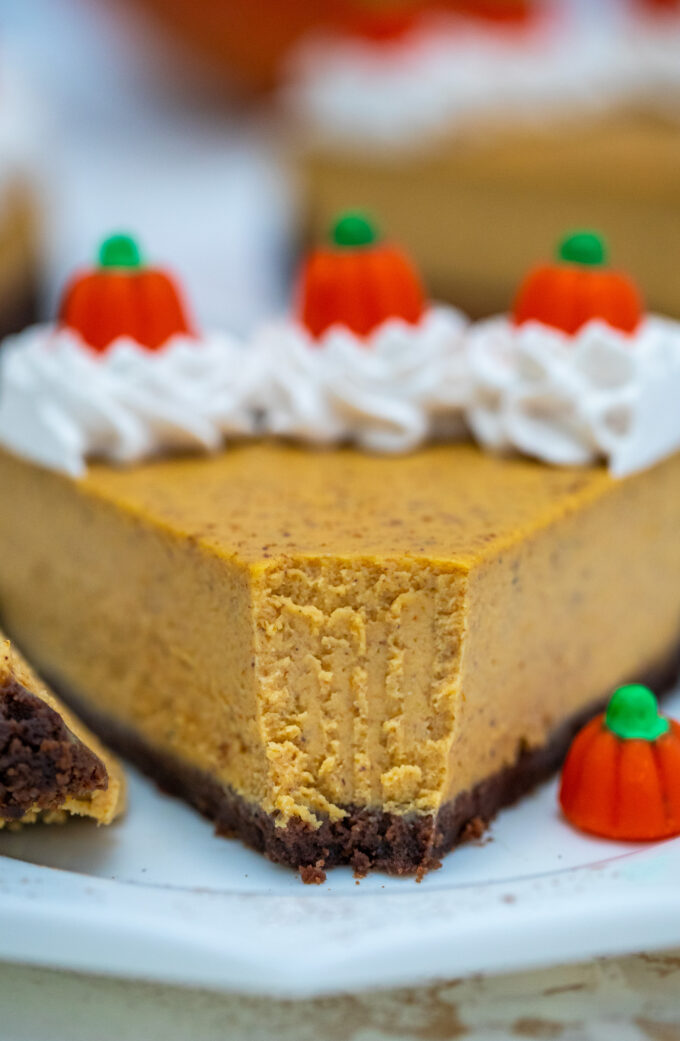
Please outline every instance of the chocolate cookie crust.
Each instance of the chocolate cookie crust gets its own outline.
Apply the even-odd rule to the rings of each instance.
[[[0,689],[0,817],[18,822],[29,810],[51,811],[59,808],[67,796],[80,797],[107,787],[108,779],[106,768],[99,758],[70,732],[61,718],[49,705],[14,680],[9,680]]]
[[[558,769],[577,730],[605,706],[609,692],[573,716],[554,731],[549,741],[539,748],[519,747],[516,761],[443,806],[437,815],[394,815],[373,808],[346,806],[346,816],[340,821],[324,821],[317,830],[297,819],[277,828],[275,819],[230,789],[223,787],[207,774],[151,747],[130,729],[96,711],[61,688],[63,696],[104,741],[134,763],[168,793],[185,799],[215,824],[216,834],[238,838],[273,861],[299,870],[303,882],[319,884],[326,880],[326,868],[349,863],[360,876],[377,869],[393,875],[415,875],[419,878],[440,865],[441,856],[466,840],[478,838],[495,815],[551,776]],[[660,692],[669,689],[677,678],[680,665],[680,648],[637,680]]]

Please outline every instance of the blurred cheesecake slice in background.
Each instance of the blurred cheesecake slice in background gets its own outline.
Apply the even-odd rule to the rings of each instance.
[[[281,100],[291,124],[292,149],[300,183],[302,235],[317,242],[335,211],[351,206],[368,209],[409,248],[437,298],[453,302],[475,317],[506,309],[519,274],[565,226],[595,225],[602,228],[622,262],[640,282],[652,310],[680,315],[675,273],[680,263],[680,228],[676,219],[680,202],[680,8],[654,13],[649,6],[557,4],[532,4],[533,15],[510,25],[487,18],[431,17],[392,41],[335,35],[308,39],[291,60]]]
[[[333,214],[351,203],[374,212],[415,255],[437,299],[453,302],[475,317],[507,310],[518,275],[564,227],[602,226],[623,266],[635,274],[653,310],[680,318],[680,303],[676,273],[680,265],[680,179],[680,132],[676,126],[633,113],[552,132],[533,130],[497,135],[486,140],[470,139],[445,148],[393,158],[383,155],[334,154],[319,148],[307,150],[301,163],[304,238],[319,242]]]

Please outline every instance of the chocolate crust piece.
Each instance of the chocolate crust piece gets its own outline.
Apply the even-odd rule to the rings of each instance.
[[[107,769],[100,759],[71,733],[58,713],[45,702],[13,679],[0,688],[0,818],[18,822],[30,810],[51,811],[59,809],[67,796],[81,797],[108,786]]]
[[[499,810],[511,805],[559,769],[573,736],[592,716],[603,709],[609,695],[595,701],[558,727],[543,747],[520,747],[516,761],[444,805],[437,815],[395,815],[371,808],[346,806],[346,817],[339,821],[324,821],[317,830],[297,819],[277,828],[274,818],[196,768],[153,748],[132,730],[93,709],[83,701],[74,698],[62,688],[62,695],[101,738],[158,783],[161,790],[184,799],[215,823],[216,834],[238,838],[274,862],[298,869],[304,883],[324,883],[328,867],[349,863],[360,877],[372,869],[395,875],[415,875],[419,880],[426,872],[441,866],[440,857],[465,840],[478,838]],[[680,665],[680,647],[662,663],[634,681],[645,683],[660,694],[669,689],[677,678]]]

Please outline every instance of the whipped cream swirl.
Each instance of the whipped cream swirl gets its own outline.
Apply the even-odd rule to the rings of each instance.
[[[341,325],[330,328],[320,341],[313,341],[303,327],[289,320],[264,328],[251,347],[252,363],[258,367],[257,377],[249,380],[256,389],[254,403],[261,413],[263,429],[268,433],[323,444],[349,441],[373,452],[406,452],[432,436],[460,437],[464,432],[463,410],[468,394],[465,336],[466,320],[453,308],[431,307],[416,326],[396,319],[385,320],[365,341]]]
[[[598,321],[589,322],[574,338],[535,322],[516,327],[505,316],[471,326],[453,308],[431,307],[416,326],[389,319],[364,340],[342,326],[332,327],[318,342],[291,319],[266,327],[246,346],[219,334],[197,340],[177,335],[158,351],[150,351],[127,339],[119,339],[103,354],[90,350],[75,333],[40,325],[6,341],[0,352],[0,443],[29,460],[78,478],[92,458],[125,464],[176,451],[215,451],[231,437],[271,435],[322,445],[352,443],[366,450],[385,453],[407,452],[429,439],[464,439],[470,430],[482,446],[499,452],[518,451],[555,465],[582,465],[606,460],[613,475],[622,476],[647,468],[680,449],[680,323],[650,315],[631,338]]]
[[[591,321],[572,337],[533,321],[517,327],[504,317],[479,323],[468,339],[471,387],[467,418],[475,437],[486,447],[499,451],[516,450],[558,466],[586,464],[605,459],[613,475],[620,477],[647,468],[680,449],[680,323],[650,315],[632,337],[624,334],[599,321]]]
[[[0,355],[0,442],[22,457],[77,477],[86,472],[86,459],[104,459],[119,463],[133,463],[168,450],[217,449],[227,435],[252,433],[256,423],[248,405],[250,369],[242,364],[244,349],[224,335],[213,335],[197,340],[184,336],[173,336],[160,350],[150,351],[126,337],[116,341],[101,355],[88,348],[76,333],[38,325],[4,342]]]

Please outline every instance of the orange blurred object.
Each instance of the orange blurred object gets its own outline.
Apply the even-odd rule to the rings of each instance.
[[[150,12],[171,31],[177,41],[191,49],[237,84],[252,90],[268,89],[275,85],[282,61],[293,46],[306,34],[320,28],[343,32],[355,32],[377,41],[399,38],[407,33],[423,12],[434,10],[445,11],[505,22],[526,20],[536,5],[529,0],[379,0],[257,0],[256,4],[248,0],[133,0]]]
[[[163,271],[142,266],[136,244],[129,236],[115,235],[102,244],[98,267],[75,276],[67,286],[63,295],[58,318],[59,325],[76,331],[91,348],[103,352],[118,337],[128,337],[150,350],[158,349],[174,334],[192,335],[179,292],[171,278]]]
[[[364,338],[387,319],[394,318],[413,324],[419,321],[425,308],[425,296],[419,276],[407,255],[397,246],[379,241],[372,225],[362,214],[348,213],[341,216],[334,226],[331,245],[315,250],[306,261],[302,271],[299,308],[300,319],[314,338],[319,338],[333,325],[342,325]]]
[[[461,14],[494,22],[507,23],[524,23],[533,18],[536,13],[537,7],[535,0],[460,0],[451,4]]]
[[[667,11],[680,13],[680,0],[637,0],[638,6],[652,12],[665,12]]]

